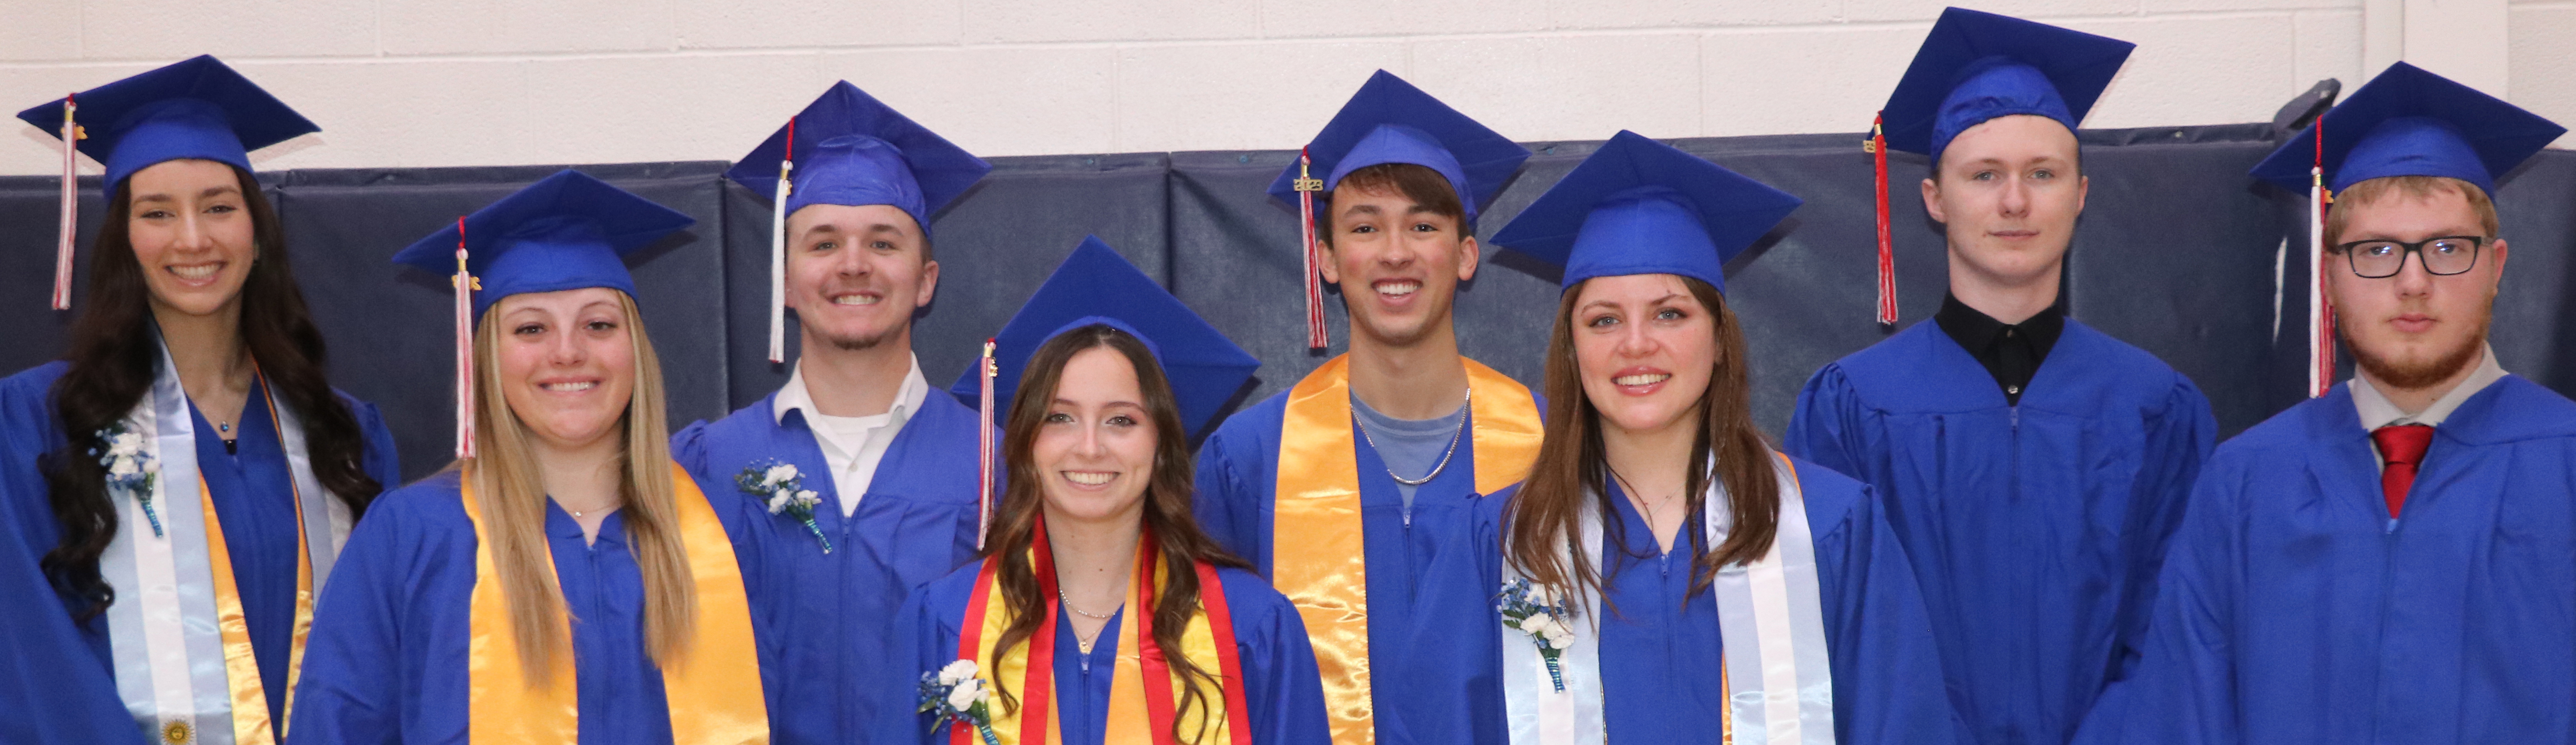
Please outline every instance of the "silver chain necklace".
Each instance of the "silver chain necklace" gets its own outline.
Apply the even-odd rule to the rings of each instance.
[[[1418,479],[1407,479],[1395,473],[1390,466],[1384,466],[1390,478],[1405,486],[1420,486],[1436,478],[1450,461],[1463,437],[1464,428],[1471,413],[1466,410],[1472,400],[1472,386],[1465,395],[1459,414],[1459,422],[1447,447],[1440,460],[1431,471]],[[1359,426],[1366,441],[1372,450],[1378,449],[1373,440],[1366,422],[1354,411],[1354,420]]]
[[[1114,613],[1110,614],[1096,614],[1085,611],[1072,605],[1069,598],[1060,585],[1059,590],[1059,597],[1063,607],[1081,616],[1104,621],[1110,619]]]

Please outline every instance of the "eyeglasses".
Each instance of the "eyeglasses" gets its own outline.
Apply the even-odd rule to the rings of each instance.
[[[2443,276],[2465,273],[2474,267],[2478,251],[2488,238],[2472,236],[2444,236],[2411,243],[2385,240],[2366,240],[2340,244],[2337,249],[2345,254],[2354,273],[2364,278],[2385,278],[2397,275],[2402,270],[2407,254],[2419,254],[2424,268],[2429,274]]]

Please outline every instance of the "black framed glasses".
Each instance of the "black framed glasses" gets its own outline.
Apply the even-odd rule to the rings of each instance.
[[[2476,236],[2443,236],[2412,243],[2387,240],[2366,240],[2340,244],[2336,248],[2346,255],[2352,272],[2364,278],[2385,278],[2394,276],[2402,270],[2407,254],[2419,254],[2424,268],[2429,274],[2443,276],[2465,273],[2474,267],[2479,250],[2488,239]]]

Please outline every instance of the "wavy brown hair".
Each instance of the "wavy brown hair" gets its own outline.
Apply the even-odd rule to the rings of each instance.
[[[1134,368],[1157,441],[1152,475],[1147,481],[1142,520],[1145,534],[1156,542],[1166,578],[1152,609],[1153,641],[1166,652],[1165,662],[1186,684],[1176,695],[1174,737],[1183,742],[1199,742],[1206,734],[1226,682],[1179,654],[1186,625],[1200,612],[1200,583],[1194,566],[1202,560],[1219,566],[1250,568],[1199,530],[1191,511],[1194,490],[1193,467],[1173,388],[1150,351],[1136,337],[1109,325],[1095,324],[1067,331],[1042,344],[1031,358],[1013,400],[1004,433],[1004,455],[1009,477],[985,559],[999,562],[995,574],[1011,618],[984,667],[995,671],[1012,647],[1027,642],[1048,615],[1030,555],[1044,499],[1033,449],[1068,362],[1079,352],[1102,347],[1121,353]],[[1181,731],[1193,707],[1202,707],[1199,732]],[[996,680],[1004,706],[1016,712],[1019,700]]]
[[[89,278],[64,358],[69,367],[49,391],[54,416],[66,439],[65,448],[39,456],[39,467],[47,479],[49,502],[60,529],[59,540],[39,562],[43,572],[60,593],[89,602],[73,610],[76,620],[93,619],[115,601],[114,591],[100,575],[99,559],[119,530],[118,512],[106,491],[104,469],[88,452],[106,447],[95,434],[125,417],[150,392],[161,357],[150,309],[151,292],[130,239],[130,183],[115,186],[91,251]],[[354,413],[328,384],[325,345],[296,282],[278,217],[252,174],[234,167],[244,205],[251,218],[256,253],[240,293],[238,334],[269,388],[301,417],[312,470],[320,485],[347,506],[355,519],[384,488],[363,467],[363,436]]]
[[[1573,342],[1574,315],[1584,287],[1580,284],[1563,292],[1547,356],[1545,394],[1549,407],[1543,443],[1529,475],[1506,508],[1507,563],[1515,570],[1564,597],[1599,596],[1604,577],[1592,561],[1592,547],[1562,548],[1578,540],[1585,509],[1597,514],[1610,545],[1624,546],[1624,524],[1617,516],[1606,485],[1608,474],[1598,412],[1586,395]],[[1715,369],[1696,406],[1701,425],[1693,445],[1684,495],[1688,514],[1702,513],[1711,465],[1727,498],[1734,525],[1724,542],[1713,548],[1706,546],[1702,531],[1685,530],[1694,555],[1693,595],[1709,587],[1720,567],[1752,561],[1768,552],[1778,525],[1779,496],[1772,448],[1753,421],[1750,404],[1746,341],[1739,323],[1715,287],[1697,278],[1681,277],[1689,292],[1709,313],[1718,350]]]

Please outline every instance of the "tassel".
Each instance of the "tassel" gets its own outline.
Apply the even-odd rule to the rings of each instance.
[[[979,412],[981,426],[978,431],[979,454],[978,507],[979,514],[976,547],[979,552],[983,550],[991,518],[995,483],[995,444],[993,440],[995,381],[998,369],[994,359],[995,340],[988,338],[983,347],[983,353],[977,364],[982,373],[980,383]]]
[[[72,278],[77,224],[77,142],[86,136],[75,120],[76,101],[74,95],[67,94],[63,108],[63,119],[59,134],[62,144],[62,175],[61,179],[57,263],[50,303],[52,310],[65,310],[69,308],[69,295]]]
[[[2325,212],[2332,198],[2322,179],[2322,145],[2324,116],[2320,113],[2316,122],[2316,154],[2312,172],[2312,186],[2308,225],[2311,247],[2309,290],[2309,331],[2311,343],[2311,362],[2309,374],[2309,391],[2311,399],[2325,395],[2332,385],[2335,372],[2335,344],[2333,318],[2324,289],[2326,254],[2326,240],[2323,233]]]
[[[467,267],[468,252],[465,239],[465,218],[460,216],[457,223],[459,238],[457,253],[457,272],[453,280],[455,285],[456,359],[456,458],[461,460],[475,458],[474,435],[475,420],[474,409],[472,351],[472,291],[479,289],[479,281],[470,274]]]
[[[782,154],[779,177],[773,193],[773,208],[772,243],[770,253],[770,294],[768,351],[767,358],[772,365],[784,363],[784,313],[787,199],[792,189],[792,168],[793,142],[796,120],[792,116],[786,130],[786,147]]]
[[[1876,215],[1875,220],[1877,248],[1877,280],[1878,298],[1876,320],[1880,325],[1891,325],[1896,323],[1898,317],[1895,281],[1893,275],[1892,234],[1890,225],[1889,186],[1887,163],[1887,147],[1883,136],[1883,113],[1874,119],[1871,136],[1864,144],[1864,150],[1873,154]]]
[[[1323,182],[1310,176],[1311,161],[1306,151],[1301,149],[1299,160],[1299,178],[1292,183],[1299,195],[1303,244],[1304,288],[1307,310],[1308,348],[1321,349],[1328,346],[1329,340],[1325,324],[1319,266],[1321,258],[1319,244],[1314,224],[1314,195],[1323,189]]]

